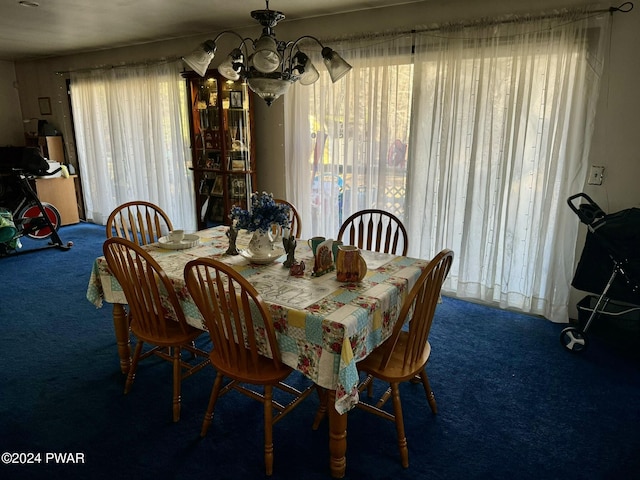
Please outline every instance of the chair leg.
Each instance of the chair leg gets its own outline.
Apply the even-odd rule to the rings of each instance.
[[[373,386],[374,380],[373,376],[369,375],[367,380],[368,380],[367,390],[367,394],[370,399],[373,395]]]
[[[124,390],[124,394],[128,394],[132,385],[134,381],[138,364],[141,354],[144,342],[138,339],[131,364],[129,368]]]
[[[209,427],[212,421],[214,409],[222,386],[223,378],[224,378],[222,374],[218,373],[214,382],[212,389],[208,406],[203,422],[200,435],[201,437],[205,437],[207,433]]]
[[[407,469],[408,465],[408,452],[407,443],[404,426],[402,410],[398,383],[391,383],[392,399],[394,411],[398,443],[401,459],[402,466]]]
[[[196,348],[196,343],[194,339],[193,341],[191,341],[189,345],[191,348],[189,351],[188,359],[191,360],[195,359],[196,357],[195,351],[197,347]]]
[[[392,390],[390,386],[381,396],[376,404],[376,408],[382,408],[383,406],[388,400],[391,396],[392,392]]]
[[[327,403],[328,395],[327,390],[320,386],[316,385],[316,391],[318,392],[319,400],[319,406],[313,423],[312,430],[317,430],[321,422],[326,415],[327,411]]]
[[[173,421],[176,422],[180,420],[181,400],[181,373],[182,369],[181,362],[181,350],[179,346],[173,347],[173,403],[172,401],[173,409]]]
[[[422,382],[429,405],[433,414],[437,414],[437,406],[434,393],[431,388],[426,371],[426,369],[422,369],[420,373],[420,377]]]
[[[273,422],[272,391],[273,387],[270,385],[265,385],[264,396],[264,451],[266,475],[272,475],[273,469]]]
[[[361,382],[359,383],[358,387],[358,391],[361,392],[366,388],[368,397],[371,398],[373,395],[373,387],[374,377],[371,375],[367,375],[365,379]]]

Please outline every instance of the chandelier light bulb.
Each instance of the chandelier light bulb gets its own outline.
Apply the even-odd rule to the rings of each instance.
[[[266,73],[271,73],[277,70],[281,63],[281,58],[277,50],[277,46],[276,41],[271,36],[263,35],[255,45],[255,52],[253,56],[253,65],[259,72]]]

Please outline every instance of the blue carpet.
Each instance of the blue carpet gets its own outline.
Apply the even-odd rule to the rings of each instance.
[[[251,479],[264,478],[260,404],[233,393],[222,399],[207,438],[200,440],[198,434],[214,377],[210,368],[184,381],[182,417],[178,424],[171,423],[171,366],[165,362],[143,362],[130,395],[123,395],[124,378],[120,372],[109,305],[99,310],[86,300],[85,293],[93,259],[101,254],[104,227],[84,223],[60,228],[61,240],[75,243],[69,251],[50,249],[0,259],[0,347],[4,367],[0,376],[0,452],[40,453],[41,464],[0,465],[0,478],[9,479]],[[637,336],[637,332],[613,332],[608,336],[592,336],[590,348],[580,355],[569,354],[559,343],[560,326],[536,317],[504,311],[446,297],[437,310],[431,337],[433,351],[428,370],[439,408],[438,416],[431,414],[420,386],[404,384],[402,397],[409,448],[409,469],[401,468],[393,424],[359,410],[349,413],[346,479],[601,479],[640,478],[640,362],[635,348],[622,348],[615,338]],[[275,446],[274,480],[329,479],[327,421],[316,431],[310,430],[318,400],[314,395],[274,428]],[[83,454],[84,464],[58,464],[45,460],[47,452]],[[41,242],[25,241],[25,250],[42,246]]]

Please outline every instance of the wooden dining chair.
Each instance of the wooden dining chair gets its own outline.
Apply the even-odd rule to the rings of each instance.
[[[152,355],[156,355],[173,363],[173,421],[177,422],[180,418],[181,398],[181,381],[202,369],[209,363],[208,353],[193,346],[193,342],[205,332],[187,324],[185,317],[173,285],[167,275],[157,263],[143,248],[128,240],[116,237],[104,241],[103,251],[108,267],[122,288],[127,301],[130,330],[137,340],[134,354],[128,373],[124,390],[125,394],[129,393],[134,381],[139,361]],[[182,358],[182,350],[188,350],[193,356],[190,363]],[[143,354],[143,347],[146,342],[153,346]]]
[[[357,363],[358,370],[366,374],[366,378],[359,386],[359,391],[369,390],[370,383],[376,378],[389,383],[389,387],[375,404],[367,403],[361,399],[357,407],[384,418],[395,422],[402,466],[408,468],[408,453],[399,388],[400,383],[407,381],[422,383],[432,413],[437,414],[437,404],[426,373],[426,366],[432,349],[428,339],[434,316],[436,306],[440,297],[441,287],[451,267],[454,255],[452,251],[445,249],[434,257],[423,272],[403,303],[398,319],[389,338],[363,359]],[[382,406],[392,397],[393,413],[384,410]],[[404,328],[408,322],[408,329]]]
[[[338,233],[337,240],[350,245],[355,245],[362,249],[399,255],[406,256],[408,249],[408,237],[406,229],[403,224],[394,214],[378,209],[366,209],[354,213],[343,222]]]
[[[274,199],[275,203],[280,204],[284,204],[289,207],[290,225],[291,234],[296,238],[300,238],[302,229],[301,218],[297,210],[293,204],[285,200],[281,199]]]
[[[106,238],[117,237],[124,238],[133,242],[139,245],[144,245],[157,242],[159,238],[165,235],[174,228],[169,217],[161,208],[154,204],[146,201],[132,201],[120,205],[112,211],[108,218],[106,226]]]
[[[184,272],[187,289],[204,318],[213,345],[210,355],[211,364],[217,372],[201,431],[201,437],[205,437],[212,420],[218,398],[233,389],[264,404],[264,453],[266,474],[271,475],[273,471],[273,425],[285,416],[311,392],[313,383],[303,390],[299,390],[283,382],[294,371],[282,362],[272,319],[267,306],[252,285],[230,266],[210,258],[201,258],[190,261],[185,267]],[[285,405],[274,396],[274,386],[286,393],[285,398],[290,401]]]

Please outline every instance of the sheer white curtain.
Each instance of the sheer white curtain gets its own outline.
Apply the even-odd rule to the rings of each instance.
[[[287,197],[292,198],[304,219],[302,236],[306,238],[317,235],[335,238],[341,223],[353,212],[366,208],[382,208],[401,215],[404,210],[406,159],[406,144],[409,132],[412,74],[411,55],[412,38],[410,34],[382,39],[376,37],[355,42],[332,42],[331,46],[353,64],[353,70],[334,85],[322,63],[319,52],[301,47],[319,68],[320,80],[311,86],[295,85],[285,97],[285,125],[293,127],[285,129]],[[393,145],[399,145],[403,155],[394,154]]]
[[[412,180],[408,196],[409,207],[405,221],[410,234],[411,254],[428,259],[444,246],[454,250],[458,258],[443,289],[458,296],[542,315],[552,321],[566,322],[578,225],[565,199],[582,190],[586,177],[590,140],[603,62],[603,43],[607,39],[608,15],[593,17],[572,14],[560,17],[512,22],[417,35],[414,90],[409,175]]]
[[[109,214],[119,204],[134,200],[145,200],[157,204],[171,217],[174,227],[192,231],[197,229],[192,180],[188,165],[190,161],[187,102],[185,96],[184,80],[180,75],[181,65],[177,62],[138,66],[119,67],[71,73],[71,97],[79,163],[88,219],[99,224],[105,224]]]
[[[448,294],[542,315],[558,323],[566,320],[578,225],[565,199],[584,188],[590,140],[609,25],[608,14],[597,15],[575,12],[547,17],[516,18],[470,27],[452,27],[406,37],[368,39],[334,46],[355,68],[334,86],[324,76],[312,87],[296,86],[285,99],[286,145],[287,194],[303,212],[304,236],[317,235],[334,236],[341,219],[361,208],[383,208],[401,217],[409,232],[409,256],[432,258],[441,248],[453,248],[457,257],[444,289]],[[342,177],[319,188],[313,181],[319,164],[324,172]],[[322,132],[322,143],[317,142],[314,132]],[[416,54],[407,54],[413,45]]]

